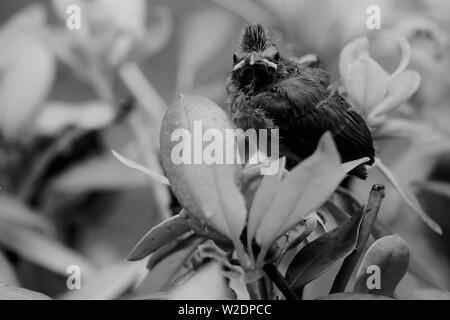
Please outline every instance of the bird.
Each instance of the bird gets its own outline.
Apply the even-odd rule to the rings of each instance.
[[[305,63],[281,53],[278,49],[268,31],[260,24],[244,26],[239,46],[233,55],[233,67],[226,80],[227,104],[227,112],[237,128],[245,130],[250,129],[279,129],[280,155],[288,158],[291,168],[315,152],[322,134],[328,131],[333,137],[342,162],[368,157],[369,161],[353,169],[348,174],[364,180],[368,177],[366,165],[372,165],[376,157],[371,132],[361,115],[333,88],[328,72],[322,69],[318,63]]]

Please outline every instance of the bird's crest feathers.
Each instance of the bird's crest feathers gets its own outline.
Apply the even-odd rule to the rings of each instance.
[[[241,49],[246,52],[258,51],[262,51],[268,47],[271,43],[267,32],[264,27],[260,23],[255,25],[250,25],[244,28],[244,31],[242,36],[241,45]]]

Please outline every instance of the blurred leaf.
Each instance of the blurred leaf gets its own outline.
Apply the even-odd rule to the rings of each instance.
[[[217,263],[210,263],[195,273],[193,277],[181,285],[176,287],[169,293],[168,298],[171,300],[223,300],[229,298],[229,287],[225,285],[224,278],[221,273],[221,266]]]
[[[171,12],[169,8],[165,6],[152,6],[149,19],[151,22],[145,36],[148,41],[144,41],[144,45],[146,48],[146,52],[149,56],[155,54],[165,47],[169,41],[173,32],[174,24],[173,17]]]
[[[413,299],[426,300],[450,300],[450,292],[448,291],[439,290],[435,289],[419,289],[421,290],[417,290],[412,293],[412,297]]]
[[[350,220],[307,245],[299,251],[289,266],[286,275],[286,280],[290,283],[294,290],[299,290],[308,283],[318,277],[333,266],[337,262],[353,251],[357,242],[360,225],[363,217],[361,209],[353,215]]]
[[[251,208],[249,213],[247,225],[247,241],[249,244],[253,240],[257,230],[263,218],[267,212],[273,200],[281,182],[281,177],[285,167],[286,158],[282,158],[279,162],[278,166],[279,170],[277,174],[271,175],[267,175],[263,176],[262,180],[255,194]]]
[[[379,158],[376,158],[374,166],[377,167],[386,178],[399,193],[407,204],[411,207],[425,223],[428,226],[434,231],[442,236],[442,230],[440,226],[428,216],[421,206],[419,202],[415,196],[411,191],[409,187],[403,186],[399,183],[390,170],[383,164]]]
[[[92,130],[101,129],[111,124],[114,120],[116,116],[116,111],[111,105],[98,101],[94,101],[79,103],[55,102],[50,102],[43,106],[41,111],[38,113],[37,118],[33,124],[33,129],[36,134],[47,136],[54,136],[59,134],[68,128],[77,128],[87,130]]]
[[[67,275],[66,271],[68,266],[73,265],[78,265],[82,269],[84,274],[89,275],[93,270],[91,263],[87,261],[84,257],[53,239],[28,229],[12,225],[6,226],[0,224],[0,243],[5,247],[21,256],[29,261],[34,263],[58,274],[65,276]]]
[[[109,155],[105,154],[82,161],[73,166],[57,177],[52,183],[52,189],[58,192],[73,193],[84,193],[101,190],[120,190],[145,187],[149,185],[148,179],[143,175],[124,166]]]
[[[318,300],[394,300],[391,298],[379,295],[364,294],[358,293],[337,293],[329,295],[315,299]]]
[[[412,187],[413,187],[422,191],[424,191],[432,193],[449,198],[450,198],[450,183],[443,182],[439,181],[425,180],[427,181],[417,181],[412,183]]]
[[[372,244],[367,251],[357,272],[356,281],[354,290],[355,292],[377,294],[392,297],[396,287],[407,271],[409,262],[409,250],[405,241],[397,235],[391,235],[379,239]],[[373,274],[367,271],[370,266],[376,266],[380,268],[380,289],[369,289],[367,283],[368,280]]]
[[[54,79],[56,64],[53,54],[47,49],[36,34],[32,34],[33,29],[29,30],[33,24],[32,22],[26,22],[27,20],[40,19],[40,15],[36,15],[34,11],[25,11],[18,13],[25,15],[19,19],[24,23],[18,23],[15,16],[0,32],[0,45],[3,49],[0,55],[0,73],[1,77],[0,88],[0,111],[1,115],[0,122],[0,126],[4,134],[10,138],[22,138],[21,130],[27,129],[26,126],[30,121],[48,94]]]
[[[354,62],[360,57],[365,57],[370,58],[369,49],[369,42],[367,37],[360,37],[349,43],[342,49],[340,54],[339,61],[339,72],[342,76]]]
[[[229,237],[238,249],[242,246],[239,239],[243,229],[246,218],[246,208],[244,199],[237,186],[235,180],[236,173],[239,168],[237,164],[220,164],[216,163],[210,164],[188,164],[183,161],[179,164],[175,164],[172,159],[173,154],[182,143],[183,153],[188,154],[188,149],[195,145],[196,149],[204,146],[197,145],[198,141],[189,141],[185,135],[181,137],[182,142],[172,141],[172,134],[176,132],[182,132],[190,137],[194,137],[194,125],[200,123],[204,132],[210,129],[226,138],[226,130],[234,128],[223,109],[207,98],[195,96],[182,96],[167,112],[163,120],[160,136],[160,141],[162,157],[162,163],[174,193],[181,204],[189,213],[213,227],[224,235]],[[228,156],[236,151],[234,143],[230,142],[218,147],[224,149],[222,154]],[[190,156],[191,163],[195,163]]]
[[[101,269],[87,278],[83,278],[82,282],[81,289],[77,290],[71,290],[59,297],[57,299],[68,300],[110,300],[119,298],[126,290],[135,285],[139,277],[145,269],[145,265],[142,263],[118,263],[118,264]]]
[[[154,266],[148,273],[137,289],[137,296],[147,296],[158,292],[167,290],[171,288],[176,277],[186,262],[202,241],[205,241],[202,239],[196,239],[192,244],[172,254]]]
[[[51,300],[51,298],[43,294],[33,291],[22,288],[19,288],[10,286],[6,286],[2,284],[0,284],[0,300]]]
[[[256,235],[256,240],[263,248],[267,248],[275,240],[286,231],[294,227],[303,218],[316,209],[330,197],[340,182],[345,177],[345,172],[341,164],[340,157],[331,135],[328,131],[322,137],[315,153],[302,162],[293,169],[281,183],[274,198],[261,223]]]
[[[379,64],[372,59],[364,56],[359,58],[349,67],[341,77],[347,92],[352,99],[354,99],[355,103],[368,113],[374,106],[382,100],[388,90],[389,76],[382,68]]]
[[[393,78],[389,86],[386,97],[378,104],[374,108],[368,116],[369,117],[375,118],[394,109],[398,107],[412,96],[417,90],[421,82],[420,74],[416,71],[412,70],[406,70],[397,76]]]
[[[161,247],[166,244],[174,240],[183,234],[189,231],[190,229],[185,211],[183,211],[178,214],[152,228],[135,246],[127,258],[128,261],[133,261],[142,259]]]
[[[117,152],[113,150],[111,150],[114,156],[121,162],[128,167],[138,170],[142,172],[152,179],[157,181],[166,185],[170,185],[169,181],[166,177],[162,176],[156,172],[149,169],[144,166],[137,163],[130,159],[123,156]]]
[[[223,48],[230,38],[232,34],[234,25],[232,17],[224,10],[216,8],[208,8],[197,10],[192,14],[184,27],[182,28],[179,62],[176,92],[192,92],[196,75],[202,67],[206,66]],[[214,28],[208,28],[204,26],[214,26]]]
[[[5,285],[12,286],[19,286],[19,281],[16,274],[13,266],[10,262],[8,257],[1,251],[0,252],[0,283]]]
[[[53,226],[44,218],[40,216],[38,212],[34,212],[16,199],[11,196],[5,195],[0,195],[0,226],[8,227],[10,224],[26,229],[34,229],[34,230],[49,234],[53,234],[55,230]]]

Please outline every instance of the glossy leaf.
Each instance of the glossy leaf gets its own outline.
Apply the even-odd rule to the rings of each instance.
[[[284,170],[285,164],[285,158],[282,158],[279,162],[278,166],[279,170],[277,174],[271,175],[265,175],[262,180],[255,194],[252,205],[250,209],[247,225],[247,239],[249,243],[252,241],[261,222],[264,217],[268,212],[268,210],[273,200],[281,182],[281,177]]]
[[[202,126],[203,133],[210,129],[225,138],[226,130],[234,128],[224,111],[212,101],[206,98],[195,96],[181,96],[175,104],[167,112],[163,120],[160,137],[160,141],[162,157],[162,163],[175,195],[184,208],[191,214],[210,225],[220,232],[228,237],[238,246],[240,242],[239,238],[242,232],[246,217],[246,208],[244,199],[237,186],[235,180],[236,173],[239,168],[237,164],[221,164],[217,163],[207,164],[203,161],[199,164],[195,164],[195,151],[198,147],[202,153],[205,141],[198,141],[195,130],[199,129],[198,125]],[[193,157],[188,161],[174,162],[172,154],[181,143],[183,153],[191,149]],[[222,147],[224,157],[235,151],[234,141],[222,145],[218,149]],[[175,133],[183,133],[182,142],[171,141]],[[193,129],[196,124],[198,129]]]
[[[190,229],[187,218],[187,215],[183,210],[180,214],[176,215],[152,228],[136,245],[127,258],[128,261],[133,261],[142,259],[161,247],[166,244],[174,240],[183,234],[189,231]]]
[[[291,285],[294,290],[298,290],[308,283],[321,275],[332,267],[337,262],[353,251],[357,243],[360,225],[362,218],[362,210],[354,214],[350,220],[329,232],[323,236],[311,242],[299,251],[289,266],[286,275],[286,279]]]
[[[329,198],[345,175],[345,171],[341,165],[340,157],[330,133],[326,133],[321,139],[316,152],[294,168],[281,183],[275,196],[265,216],[261,222],[256,235],[256,240],[263,248],[267,248],[274,241],[285,232],[292,228],[310,213],[316,209]]]
[[[354,292],[375,294],[392,297],[396,287],[407,271],[409,262],[409,250],[405,241],[397,235],[391,235],[379,239],[372,244],[367,251],[358,270],[354,290]],[[371,281],[370,276],[376,276],[374,272],[369,269],[370,266],[377,266],[380,270],[380,288],[369,289],[367,283]]]

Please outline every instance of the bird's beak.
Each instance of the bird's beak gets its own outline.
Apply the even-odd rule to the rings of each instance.
[[[251,66],[261,64],[265,65],[269,68],[271,68],[275,70],[277,69],[277,64],[274,63],[265,58],[261,57],[258,53],[254,52],[252,52],[244,59],[235,65],[233,69],[235,71],[241,68],[245,65],[248,64]]]

